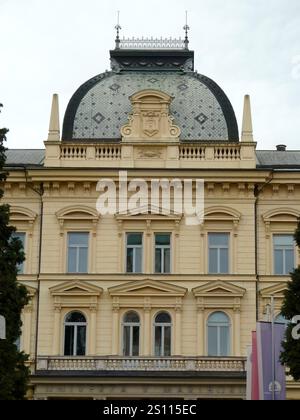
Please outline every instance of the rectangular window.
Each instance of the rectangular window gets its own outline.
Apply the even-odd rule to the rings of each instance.
[[[127,243],[126,244],[126,273],[142,273],[143,247],[143,233],[128,233],[126,239]]]
[[[230,233],[209,233],[208,237],[209,255],[209,274],[229,274],[229,249]]]
[[[23,249],[25,253],[25,245],[26,237],[26,233],[22,232],[14,232],[12,235],[12,239],[16,238],[16,239],[20,240],[23,246]],[[17,265],[18,273],[19,274],[24,274],[24,262],[22,263]]]
[[[277,275],[287,275],[292,272],[295,266],[295,247],[293,235],[273,235],[274,257],[274,273]]]
[[[171,235],[169,234],[155,234],[155,273],[170,273],[171,271]]]
[[[68,273],[88,273],[88,253],[89,237],[89,233],[85,232],[73,232],[68,234]]]

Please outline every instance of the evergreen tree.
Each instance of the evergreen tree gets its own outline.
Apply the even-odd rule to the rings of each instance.
[[[29,374],[29,371],[25,364],[27,357],[24,353],[19,352],[15,343],[21,333],[21,312],[23,308],[28,302],[28,297],[26,288],[17,282],[18,265],[24,261],[24,256],[22,244],[19,240],[11,238],[15,229],[9,225],[9,206],[1,204],[0,209],[0,315],[3,315],[6,320],[6,340],[0,340],[0,400],[20,400],[25,398]],[[6,179],[6,175],[3,169],[5,162],[5,149],[3,144],[6,139],[7,129],[3,128],[0,131],[0,182],[3,183]],[[3,192],[0,187],[0,200],[3,196]]]
[[[300,340],[295,340],[292,335],[292,331],[296,324],[290,323],[286,332],[286,340],[283,344],[283,351],[281,355],[281,360],[289,369],[289,373],[296,381],[300,380]],[[288,289],[286,290],[281,313],[287,320],[292,321],[293,318],[300,315],[300,266],[291,273],[291,281],[288,285]],[[295,233],[295,241],[300,249],[300,221],[298,227]]]

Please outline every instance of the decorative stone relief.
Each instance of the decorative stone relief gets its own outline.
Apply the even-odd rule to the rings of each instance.
[[[122,127],[121,131],[123,142],[131,142],[154,141],[170,142],[179,141],[179,138],[181,131],[179,127],[173,124],[173,118],[170,114],[170,105],[173,99],[171,96],[159,91],[153,90],[144,90],[134,95],[130,98],[132,105],[132,112],[129,118],[128,124]],[[150,152],[151,156],[144,156],[147,158],[158,157],[156,156],[152,156],[152,152]]]

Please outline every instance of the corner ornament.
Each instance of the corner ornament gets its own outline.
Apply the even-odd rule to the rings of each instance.
[[[170,105],[173,99],[171,96],[163,92],[154,90],[143,90],[130,97],[132,105],[132,112],[129,117],[129,122],[121,128],[122,142],[142,142],[147,141],[158,142],[179,142],[179,139],[181,132],[180,128],[174,124],[174,119],[170,114]]]

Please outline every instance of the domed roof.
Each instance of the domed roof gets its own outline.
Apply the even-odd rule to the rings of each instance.
[[[166,63],[164,54],[156,52],[152,54],[152,63],[149,65],[149,53],[139,57],[138,66],[135,58],[134,69],[132,58],[124,57],[123,51],[123,61],[111,52],[113,71],[101,74],[91,79],[80,87],[71,99],[66,111],[63,128],[63,141],[81,140],[92,141],[98,140],[117,141],[121,139],[121,127],[127,123],[132,109],[130,97],[137,92],[148,89],[155,89],[166,93],[174,98],[170,107],[170,112],[174,119],[174,123],[181,128],[180,140],[185,141],[239,141],[239,136],[235,114],[230,102],[220,87],[211,79],[192,71],[191,52],[187,52],[186,61],[190,63],[185,67],[181,65],[184,54],[180,56],[181,61],[169,58]],[[153,65],[153,57],[156,57],[156,61]]]

